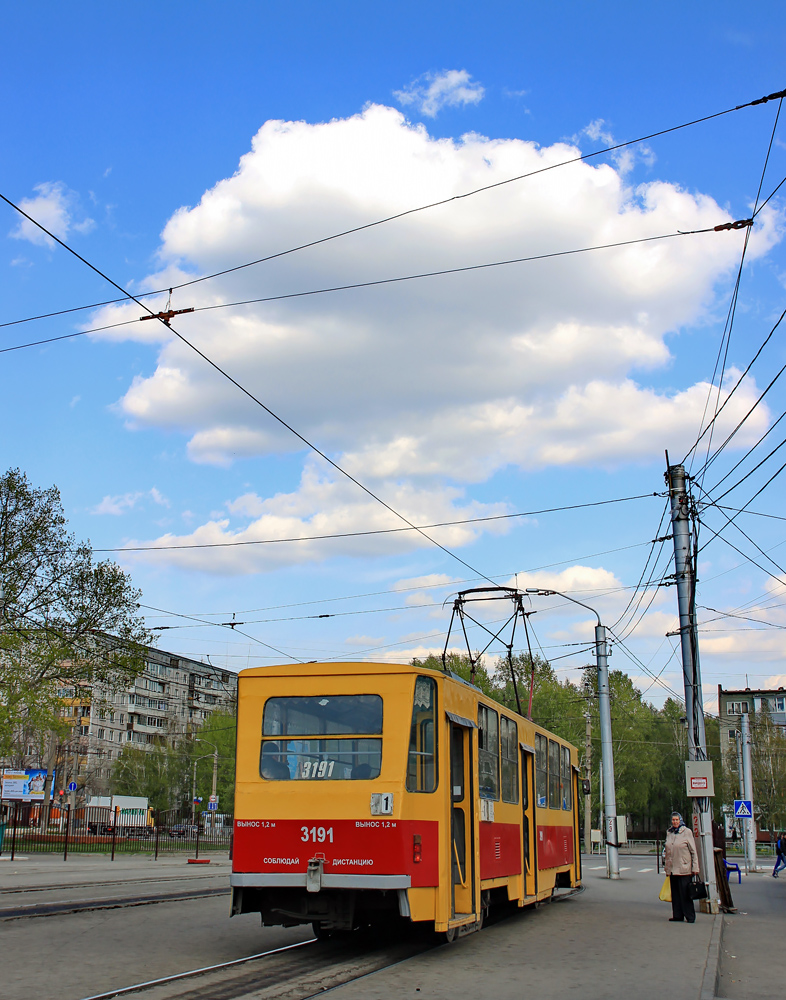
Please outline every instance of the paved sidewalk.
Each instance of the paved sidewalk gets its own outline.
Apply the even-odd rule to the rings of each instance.
[[[657,899],[663,876],[656,874],[654,862],[645,872],[646,859],[631,858],[631,867],[617,883],[604,879],[604,871],[592,870],[590,858],[585,862],[585,893],[532,910],[402,964],[333,991],[334,1000],[388,1000],[392,997],[416,997],[420,1000],[454,1000],[458,997],[492,997],[496,1000],[519,1000],[523,995],[546,998],[577,996],[584,1000],[699,1000],[713,926],[718,918],[698,913],[695,925],[670,923],[671,907]]]
[[[732,896],[739,913],[724,916],[718,996],[735,1000],[769,1000],[784,997],[782,957],[786,909],[786,876],[773,880],[771,859],[765,859],[763,872],[742,876],[742,885],[734,877],[731,882]]]

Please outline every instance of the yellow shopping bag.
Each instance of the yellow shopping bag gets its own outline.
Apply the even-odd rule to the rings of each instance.
[[[659,894],[659,899],[666,902],[672,902],[670,879],[669,876],[666,876]]]

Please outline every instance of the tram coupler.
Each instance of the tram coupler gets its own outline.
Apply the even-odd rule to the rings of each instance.
[[[321,891],[325,857],[324,856],[318,856],[309,860],[306,875],[306,888],[309,893],[317,893]]]

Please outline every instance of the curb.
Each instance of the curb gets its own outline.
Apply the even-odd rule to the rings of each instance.
[[[721,947],[724,923],[724,913],[719,913],[715,917],[709,945],[707,959],[700,992],[700,1000],[716,1000],[719,983]]]

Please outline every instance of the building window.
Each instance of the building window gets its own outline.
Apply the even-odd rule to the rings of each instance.
[[[736,741],[737,731],[734,729],[730,729],[728,732],[728,738],[730,743],[735,743]]]
[[[728,715],[736,715],[747,714],[749,711],[749,702],[747,701],[729,702],[728,701],[726,710]]]
[[[103,728],[99,728],[97,732],[98,739],[104,739],[105,735],[105,731]]]

